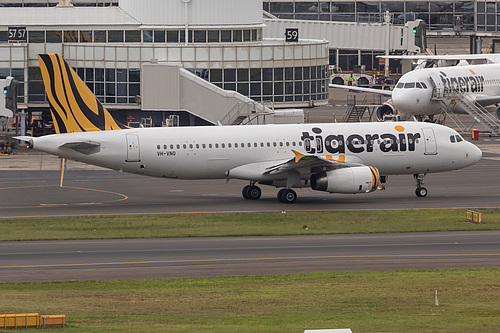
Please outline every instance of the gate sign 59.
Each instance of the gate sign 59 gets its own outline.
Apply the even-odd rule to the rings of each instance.
[[[298,28],[286,28],[285,33],[285,41],[288,42],[298,42],[299,36]]]
[[[26,27],[8,27],[8,40],[11,41],[27,41],[27,34]]]

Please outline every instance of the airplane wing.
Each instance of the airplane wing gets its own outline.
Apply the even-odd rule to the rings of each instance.
[[[487,106],[500,103],[500,96],[492,96],[480,95],[475,97],[475,101],[479,104],[484,107]]]
[[[325,157],[314,155],[305,155],[294,150],[295,157],[284,162],[268,167],[264,173],[265,174],[274,175],[288,172],[294,170],[300,172],[302,170],[310,170],[316,167],[321,167],[330,170],[363,165],[361,159],[357,158],[348,158],[352,161],[346,161],[346,155],[340,155],[338,159],[334,159],[332,156],[328,155]]]
[[[392,91],[390,90],[377,89],[353,86],[349,86],[333,84],[329,84],[329,87],[332,88],[348,89],[349,90],[364,92],[369,93],[374,93],[388,96],[392,96]]]
[[[258,180],[274,178],[286,179],[291,172],[300,177],[301,173],[307,175],[312,173],[314,168],[320,171],[327,171],[337,169],[364,165],[361,159],[353,156],[339,155],[336,160],[333,156],[327,155],[326,157],[313,155],[305,155],[293,150],[295,157],[278,161],[266,161],[241,165],[228,171],[227,178],[244,179],[253,179]]]
[[[455,61],[465,60],[469,62],[494,63],[500,63],[500,54],[463,54],[459,55],[392,55],[384,56],[386,55],[377,56],[378,58],[389,59],[398,59],[421,60],[434,60]]]

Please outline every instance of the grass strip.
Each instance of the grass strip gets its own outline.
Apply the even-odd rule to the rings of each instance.
[[[500,230],[500,209],[477,209],[482,215],[483,224],[466,223],[466,209],[439,209],[435,210],[423,209],[418,210],[345,211],[325,212],[252,213],[202,214],[102,217],[41,218],[37,219],[0,219],[0,230],[9,231],[0,233],[0,241],[15,240],[93,239],[130,238],[200,237],[219,236],[263,236],[317,234],[378,233],[395,232],[455,231],[472,230]]]
[[[363,272],[319,273],[261,276],[182,279],[35,283],[1,283],[0,310],[4,313],[17,313],[38,312],[42,314],[66,314],[68,327],[64,332],[219,332],[293,332],[302,333],[304,329],[350,328],[356,333],[367,332],[500,332],[500,301],[500,270],[494,268],[429,271]],[[439,306],[435,306],[435,293],[438,289]]]

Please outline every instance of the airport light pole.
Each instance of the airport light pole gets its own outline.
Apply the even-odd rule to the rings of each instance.
[[[390,11],[386,11],[384,15],[384,21],[386,34],[385,53],[386,58],[384,60],[384,76],[387,78],[389,75],[389,59],[386,57],[389,56],[390,38],[390,28],[391,16],[389,12]]]

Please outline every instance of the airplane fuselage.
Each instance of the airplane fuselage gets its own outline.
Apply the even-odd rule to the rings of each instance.
[[[414,122],[356,123],[281,125],[156,128],[147,128],[49,135],[33,139],[34,148],[59,156],[117,170],[157,177],[192,179],[240,178],[255,181],[267,181],[287,178],[284,174],[274,175],[265,173],[266,168],[291,159],[296,151],[302,154],[321,156],[356,164],[374,166],[384,175],[430,173],[458,169],[477,162],[481,155],[479,149],[470,143],[461,140],[455,130],[439,125]],[[243,171],[233,172],[230,171],[246,165],[252,165]],[[313,171],[309,170],[300,175],[303,179],[308,178]]]
[[[452,108],[454,112],[461,113],[465,112],[459,104],[451,104],[457,91],[469,95],[473,100],[480,96],[500,96],[500,64],[483,64],[481,65],[474,65],[430,68],[411,71],[402,76],[398,82],[392,93],[392,102],[397,111],[410,116],[417,115],[431,115],[438,114],[442,111],[444,106],[448,106]],[[433,97],[433,91],[436,87],[444,93],[445,97],[441,99]]]

